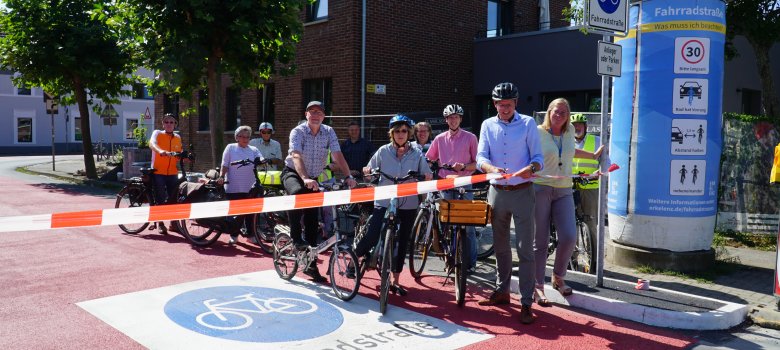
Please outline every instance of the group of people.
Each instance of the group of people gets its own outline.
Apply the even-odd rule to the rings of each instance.
[[[576,245],[574,206],[571,175],[579,172],[594,173],[604,147],[597,147],[599,140],[586,132],[586,118],[579,114],[571,115],[568,102],[560,97],[550,103],[542,125],[537,125],[532,117],[516,112],[519,92],[513,83],[500,83],[492,90],[492,100],[498,114],[483,121],[478,137],[460,127],[464,113],[461,106],[454,104],[445,107],[442,115],[449,129],[431,140],[431,125],[423,122],[417,123],[403,115],[396,115],[389,122],[388,143],[375,150],[370,142],[360,137],[360,124],[351,122],[348,128],[349,138],[340,144],[333,128],[324,124],[325,110],[321,101],[311,101],[304,110],[306,120],[290,132],[288,156],[274,164],[281,167],[281,181],[288,194],[295,195],[318,191],[318,179],[325,170],[337,170],[351,189],[356,185],[355,179],[377,168],[389,176],[402,177],[411,170],[432,179],[429,161],[452,166],[453,170],[439,169],[437,176],[469,176],[476,171],[504,174],[503,178],[491,180],[487,199],[492,208],[492,223],[497,275],[494,293],[478,302],[482,306],[509,304],[512,263],[510,240],[510,223],[514,220],[515,246],[519,260],[518,276],[521,308],[520,321],[526,325],[536,320],[531,308],[534,302],[542,306],[551,305],[544,292],[545,272],[550,223],[554,223],[558,233],[558,243],[552,277],[552,287],[566,297],[573,290],[565,284],[566,267]],[[226,190],[229,199],[244,198],[254,180],[250,169],[230,165],[231,161],[251,158],[281,158],[279,142],[270,139],[274,128],[267,122],[260,126],[261,139],[250,141],[251,127],[242,126],[235,130],[236,143],[227,146],[223,154],[220,179],[227,178]],[[317,244],[318,223],[317,208],[288,211],[290,234],[299,250]],[[396,215],[400,225],[397,256],[405,256],[419,202],[419,196],[409,196],[400,200]],[[353,245],[357,256],[365,256],[378,240],[382,220],[390,200],[376,201],[367,234]],[[404,296],[408,291],[398,283],[405,259],[396,259],[392,271],[391,291]],[[476,240],[473,228],[467,232],[471,271],[476,265]],[[596,217],[597,207],[591,193],[583,196],[585,213]],[[303,270],[315,282],[326,281],[314,263]],[[445,191],[443,198],[454,198],[457,191]],[[391,184],[390,179],[381,179],[379,185]],[[159,140],[153,140],[151,148],[159,147]]]

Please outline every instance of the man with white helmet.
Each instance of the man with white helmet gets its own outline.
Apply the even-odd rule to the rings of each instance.
[[[267,122],[262,122],[258,128],[261,138],[252,139],[248,144],[259,149],[265,158],[271,160],[268,170],[278,170],[278,168],[282,163],[281,156],[282,158],[281,144],[277,141],[270,138],[274,134],[274,129],[271,123]]]
[[[476,168],[476,158],[478,141],[476,135],[460,128],[464,112],[462,107],[456,104],[450,104],[443,109],[443,117],[448,127],[448,131],[443,132],[436,136],[426,154],[428,160],[452,166],[455,170],[439,169],[438,174],[441,179],[451,175],[462,176],[472,175]],[[468,247],[468,270],[472,272],[476,265],[477,252],[475,230],[474,226],[469,226],[467,230]],[[458,194],[457,190],[449,190],[442,193],[444,199],[457,199]],[[464,199],[473,199],[473,193],[464,193]],[[465,189],[472,189],[469,184]]]

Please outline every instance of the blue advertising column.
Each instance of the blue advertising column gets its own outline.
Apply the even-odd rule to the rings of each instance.
[[[720,157],[721,153],[722,103],[725,31],[725,3],[721,0],[647,0],[632,4],[629,13],[629,35],[615,41],[623,47],[622,77],[615,79],[613,94],[613,113],[610,159],[624,169],[610,174],[608,195],[609,233],[612,242],[629,246],[678,252],[709,251],[712,241],[716,216]]]

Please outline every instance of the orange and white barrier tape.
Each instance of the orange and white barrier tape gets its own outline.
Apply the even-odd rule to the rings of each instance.
[[[105,209],[24,216],[0,217],[0,232],[23,231],[128,224],[160,221],[192,219],[281,211],[337,205],[402,197],[445,190],[509,176],[501,174],[481,174],[464,177],[373,187],[296,195],[225,201],[125,208]]]

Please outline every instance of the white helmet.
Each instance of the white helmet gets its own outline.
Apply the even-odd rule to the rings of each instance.
[[[266,129],[271,129],[269,130],[274,131],[274,129],[271,123],[267,122],[264,122],[259,125],[258,130],[259,131]]]
[[[463,116],[464,112],[463,108],[460,106],[456,104],[451,104],[447,106],[446,106],[444,110],[443,111],[443,117],[447,117],[453,114],[458,114],[462,116]]]

